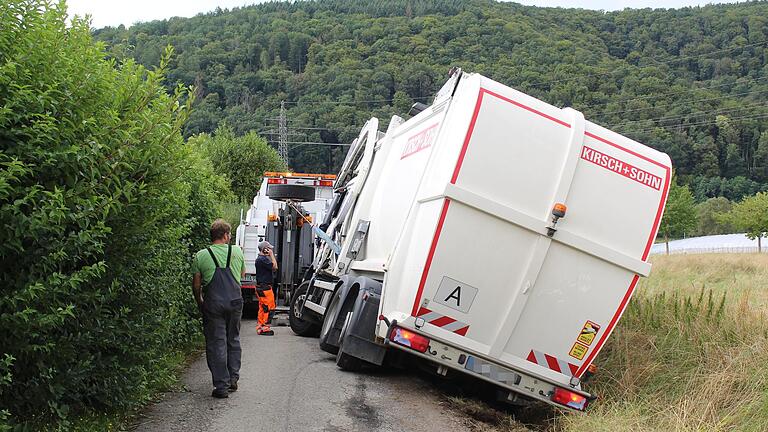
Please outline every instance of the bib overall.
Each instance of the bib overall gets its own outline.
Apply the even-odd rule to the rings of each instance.
[[[206,357],[216,391],[227,391],[231,382],[236,382],[239,378],[239,372],[241,364],[241,350],[239,334],[243,303],[240,284],[235,279],[230,269],[231,247],[229,245],[226,266],[221,268],[210,248],[206,248],[213,260],[215,267],[214,275],[204,291],[203,315],[204,333],[206,344]]]

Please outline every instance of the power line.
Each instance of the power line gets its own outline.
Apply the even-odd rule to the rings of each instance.
[[[708,56],[714,54],[727,51],[732,51],[738,49],[743,49],[768,43],[768,41],[758,42],[758,43],[743,45],[738,47],[728,48],[713,51],[706,53],[677,58],[662,62],[656,62],[657,65],[661,65]],[[599,77],[608,75],[614,72],[613,70],[605,72],[592,74],[586,74],[574,75],[567,78],[555,80],[543,81],[528,85],[528,87],[538,87],[545,84],[552,84],[562,82],[570,82],[578,78]]]
[[[286,144],[299,145],[304,145],[306,144],[311,145],[332,146],[351,146],[351,144],[345,143],[335,143],[313,142],[307,142],[297,141],[293,142],[289,141],[290,142],[286,142]]]
[[[738,107],[726,108],[710,112],[704,112],[692,113],[671,117],[664,117],[652,119],[647,119],[629,120],[612,125],[612,127],[621,127],[629,125],[633,123],[643,122],[647,121],[658,122],[680,120],[691,119],[689,118],[696,117],[718,115],[749,109],[758,108],[764,108],[768,107],[765,102],[756,102],[758,103],[748,104]]]
[[[292,127],[293,129],[304,130],[318,130],[333,131],[337,131],[340,129],[336,129],[317,127]]]
[[[768,75],[763,77],[755,78],[751,78],[745,81],[732,83],[727,83],[710,86],[698,87],[692,87],[679,91],[641,96],[615,101],[618,103],[625,103],[638,100],[642,100],[651,98],[659,98],[667,96],[680,95],[697,90],[706,90],[720,87],[742,85],[750,82],[755,83],[759,81],[768,79]],[[604,102],[599,104],[580,105],[581,109],[605,106]]]
[[[351,101],[286,101],[285,104],[307,104],[311,105],[316,104],[325,104],[348,105],[354,105],[366,103],[379,103],[394,102],[396,99],[382,99],[380,100],[375,100]],[[428,100],[432,97],[414,97],[410,100]]]
[[[685,128],[689,128],[695,126],[700,126],[713,125],[717,124],[717,121],[707,121],[705,122],[684,124],[678,125],[671,125],[667,126],[659,125],[651,128],[647,128],[634,130],[629,130],[628,133],[637,133],[650,132],[656,129],[661,128],[665,129],[674,128],[678,129]],[[749,115],[745,116],[728,118],[729,121],[748,120],[755,120],[764,118],[768,118],[768,114],[757,114],[753,115]]]
[[[755,93],[764,92],[768,91],[768,89],[763,89],[761,90],[754,90],[746,92],[734,94],[725,95],[714,97],[708,98],[689,101],[685,101],[686,104],[690,104],[698,102],[703,102],[723,99],[725,97],[730,97],[741,96]],[[646,111],[648,110],[657,109],[661,108],[657,105],[653,105],[655,106],[633,109],[628,110],[612,111],[607,111],[597,114],[597,117],[602,117],[606,115],[613,114],[620,114],[632,112]],[[668,105],[673,102],[666,102],[663,104]]]

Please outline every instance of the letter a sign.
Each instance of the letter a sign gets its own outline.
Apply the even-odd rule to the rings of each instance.
[[[447,302],[453,299],[456,303],[457,308],[460,307],[461,303],[461,286],[459,285],[452,291],[448,297],[446,297],[444,301]]]
[[[474,300],[477,294],[478,289],[468,284],[456,280],[446,276],[445,275],[442,279],[437,291],[433,298],[434,302],[444,305],[452,309],[467,313],[471,307]]]

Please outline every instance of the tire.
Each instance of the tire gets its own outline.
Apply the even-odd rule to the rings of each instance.
[[[291,200],[303,202],[311,201],[315,200],[315,190],[312,186],[300,185],[278,184],[270,184],[267,188],[267,196],[272,199],[280,201]]]
[[[353,312],[349,311],[347,314],[340,338],[340,345],[336,359],[336,363],[339,368],[345,371],[352,372],[356,372],[362,369],[364,364],[363,360],[357,358],[343,352],[343,343],[348,331]]]
[[[339,350],[339,339],[330,336],[338,318],[339,313],[342,307],[341,294],[341,288],[338,288],[334,294],[330,304],[326,312],[324,321],[320,331],[319,343],[321,350],[333,354],[337,354]]]
[[[289,319],[289,323],[292,330],[296,335],[304,337],[315,337],[319,334],[320,328],[318,324],[299,318],[296,314],[301,308],[303,306],[303,302],[306,298],[309,282],[306,281],[299,285],[299,286],[293,294],[290,307]]]

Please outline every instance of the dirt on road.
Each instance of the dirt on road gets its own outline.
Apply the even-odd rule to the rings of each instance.
[[[226,399],[215,399],[210,396],[212,386],[204,355],[193,362],[183,376],[181,389],[164,395],[161,401],[149,407],[136,421],[135,430],[140,432],[249,431],[325,431],[329,432],[354,431],[405,431],[424,432],[477,430],[472,424],[472,420],[443,403],[445,397],[430,384],[417,376],[388,368],[376,369],[361,373],[347,373],[337,368],[334,356],[319,350],[317,339],[297,337],[286,327],[278,327],[274,337],[257,336],[254,329],[255,322],[244,320],[241,333],[243,360],[239,390]]]

